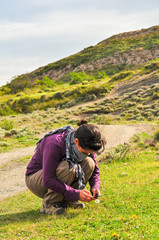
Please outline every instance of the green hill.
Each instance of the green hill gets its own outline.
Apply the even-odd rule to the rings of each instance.
[[[139,31],[124,33],[113,36],[99,43],[95,46],[91,46],[74,55],[68,57],[56,62],[51,63],[32,72],[28,74],[24,74],[19,76],[12,81],[8,86],[11,90],[11,92],[15,92],[20,91],[28,87],[33,87],[41,83],[35,80],[41,80],[46,77],[56,82],[67,82],[71,79],[70,72],[85,72],[90,75],[98,75],[98,71],[105,71],[107,75],[112,75],[117,73],[125,69],[129,69],[140,65],[154,59],[159,58],[158,45],[159,47],[159,26],[155,26],[148,29],[144,29]]]
[[[120,102],[122,95],[136,90],[131,86],[130,88],[125,82],[134,84],[135,87],[140,82],[140,88],[142,88],[146,85],[151,87],[151,84],[158,84],[159,82],[158,76],[159,72],[159,26],[155,26],[148,29],[143,29],[139,31],[118,34],[107,39],[99,43],[95,46],[91,46],[76,54],[47,65],[27,74],[20,75],[8,84],[0,88],[0,116],[21,113],[29,113],[38,110],[45,110],[51,107],[60,108],[67,108],[83,102],[87,102],[103,98],[107,98],[107,94],[113,90],[119,83],[123,84],[124,90],[120,96]],[[152,102],[158,100],[158,90],[156,89],[151,100]],[[115,111],[113,106],[109,108],[113,110],[108,112]],[[142,103],[139,99],[135,101]],[[99,111],[103,113],[108,113],[104,111]],[[144,80],[140,81],[141,77]],[[147,92],[147,89],[142,90]],[[124,101],[125,97],[121,99]]]

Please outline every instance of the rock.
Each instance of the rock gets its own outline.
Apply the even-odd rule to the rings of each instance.
[[[128,163],[124,163],[124,166],[130,165]]]
[[[159,160],[159,154],[156,159],[158,162]]]
[[[119,175],[123,176],[125,176],[129,175],[125,172],[124,172]]]

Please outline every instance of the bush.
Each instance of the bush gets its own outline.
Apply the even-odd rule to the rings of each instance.
[[[84,81],[90,81],[94,79],[94,77],[92,76],[87,75],[85,72],[81,72],[77,73],[75,72],[71,72],[70,74],[70,78],[71,82],[70,80],[70,85],[72,85],[80,83]]]
[[[0,129],[0,139],[2,139],[5,135],[5,130],[1,128]]]
[[[35,83],[39,86],[45,87],[43,86],[50,88],[52,88],[56,86],[56,83],[48,77],[46,76],[44,76],[42,80],[37,79],[36,81],[35,79]]]
[[[27,88],[31,88],[35,86],[35,83],[34,82],[30,80],[30,76],[20,75],[22,76],[18,76],[14,78],[11,82],[11,83],[8,84],[8,86],[10,89],[10,93],[12,93],[12,94],[20,92]]]
[[[96,124],[109,125],[111,124],[112,118],[109,116],[103,114],[101,115],[94,114],[93,119],[95,120],[93,120]]]
[[[131,142],[132,142],[136,143],[140,141],[140,136],[136,134],[131,138]]]
[[[145,66],[146,71],[147,70],[152,70],[150,71],[155,70],[159,69],[159,62],[157,61],[158,62],[153,62]]]
[[[10,115],[15,113],[12,108],[12,107],[7,104],[8,103],[4,103],[0,105],[0,116],[5,116]]]
[[[14,129],[13,129],[10,130],[5,132],[5,136],[8,137],[15,135],[19,134],[18,133],[18,130]]]
[[[110,81],[113,82],[113,81],[122,80],[129,76],[132,76],[133,74],[133,72],[132,71],[128,71],[126,72],[122,72],[114,75]]]
[[[5,147],[9,146],[9,143],[5,141],[0,141],[0,147]]]
[[[8,120],[7,119],[3,120],[0,124],[0,127],[6,130],[11,130],[14,126],[14,124],[12,120]]]
[[[127,155],[130,150],[130,145],[125,143],[123,144],[121,144],[118,146],[109,151],[107,157],[109,162],[116,161],[123,161],[127,160],[128,156]]]
[[[159,141],[159,130],[155,132],[154,136],[154,140],[155,140]]]

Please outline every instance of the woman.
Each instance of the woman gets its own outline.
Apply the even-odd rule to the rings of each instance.
[[[52,214],[59,214],[63,213],[66,207],[83,208],[84,204],[77,201],[88,202],[95,199],[95,196],[99,194],[100,188],[99,170],[97,165],[95,152],[105,148],[104,147],[106,142],[102,137],[98,127],[90,124],[86,120],[82,119],[78,124],[78,129],[76,130],[70,126],[66,126],[46,134],[37,144],[36,151],[27,167],[26,176],[26,185],[33,193],[39,197],[43,198],[41,213]],[[87,181],[89,181],[91,194],[85,188]]]

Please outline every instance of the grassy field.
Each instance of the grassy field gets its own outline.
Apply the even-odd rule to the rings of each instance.
[[[131,239],[135,240],[146,239],[159,239],[158,230],[158,199],[159,193],[157,190],[159,167],[159,163],[156,159],[159,154],[159,147],[151,148],[153,147],[144,148],[142,144],[138,142],[128,154],[124,161],[113,161],[108,164],[104,161],[100,162],[99,166],[101,174],[101,192],[103,195],[100,199],[99,205],[93,201],[85,206],[84,210],[79,210],[67,209],[63,215],[59,216],[54,216],[42,215],[38,212],[41,206],[41,200],[28,191],[0,202],[0,239],[87,239],[122,239],[126,240]]]

